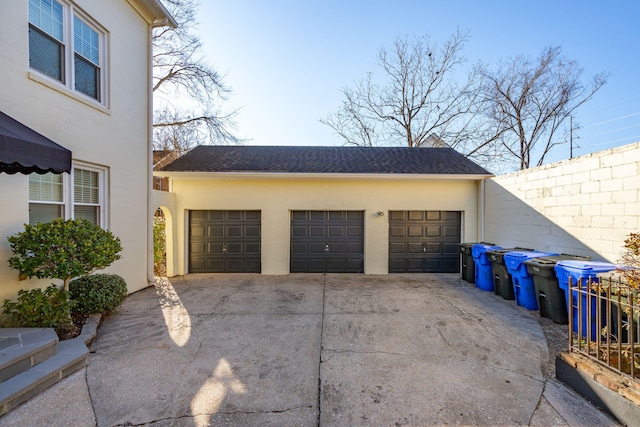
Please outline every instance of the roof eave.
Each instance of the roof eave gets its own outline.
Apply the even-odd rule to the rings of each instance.
[[[403,180],[420,181],[445,180],[449,181],[462,180],[485,180],[495,176],[491,174],[419,174],[397,173],[369,173],[365,174],[351,173],[295,173],[273,172],[214,172],[192,171],[161,171],[153,171],[154,176],[184,179],[189,180],[216,179],[306,179],[314,180],[325,179],[335,180],[336,179],[343,180],[348,179],[371,180]]]
[[[134,0],[138,3],[149,13],[152,19],[151,25],[154,27],[170,26],[175,29],[178,25],[174,18],[159,0]]]

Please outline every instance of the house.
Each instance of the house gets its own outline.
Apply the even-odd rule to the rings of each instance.
[[[153,192],[157,207],[163,208],[167,221],[167,270],[169,275],[204,272],[252,272],[266,274],[285,274],[297,272],[350,272],[370,274],[384,274],[396,272],[459,272],[459,242],[479,240],[480,234],[479,218],[482,184],[492,174],[451,148],[353,147],[198,146],[168,165],[155,170],[154,175],[169,178],[170,193]]]
[[[47,286],[51,280],[19,280],[17,271],[9,269],[7,261],[11,254],[7,237],[23,230],[23,224],[61,218],[85,218],[111,231],[122,240],[122,258],[106,271],[120,275],[126,280],[130,292],[146,287],[152,277],[152,254],[150,221],[153,211],[151,204],[151,102],[151,31],[155,26],[176,25],[174,21],[158,0],[15,0],[0,13],[0,73],[2,84],[0,101],[0,300],[14,297],[18,290]]]

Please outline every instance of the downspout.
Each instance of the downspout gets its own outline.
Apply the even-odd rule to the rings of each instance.
[[[480,234],[479,239],[480,243],[485,241],[485,191],[486,179],[482,179],[480,182],[479,206],[479,228]]]
[[[152,33],[154,25],[149,23],[147,34],[147,76],[148,81],[147,100],[147,173],[147,264],[147,279],[149,284],[153,284],[155,280],[153,266],[154,262],[153,249],[153,217],[154,213],[153,202],[153,105],[153,92],[152,88],[153,76],[153,60]]]

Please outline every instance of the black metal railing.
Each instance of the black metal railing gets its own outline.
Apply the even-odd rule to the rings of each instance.
[[[567,301],[569,312],[569,338],[570,352],[579,353],[636,381],[640,381],[640,308],[637,290],[627,285],[622,277],[600,278],[599,282],[591,279],[585,280],[581,279],[574,283],[570,277],[567,293]]]

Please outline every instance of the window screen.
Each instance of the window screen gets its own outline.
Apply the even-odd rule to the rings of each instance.
[[[99,224],[100,195],[99,182],[99,173],[94,171],[77,168],[74,168],[74,219],[85,219],[95,224]]]
[[[29,224],[33,225],[42,222],[48,222],[64,216],[64,206],[63,175],[49,173],[43,175],[33,174],[29,175]]]
[[[99,34],[76,16],[74,19],[74,44],[75,56],[74,60],[75,70],[75,89],[95,99],[99,99]]]

